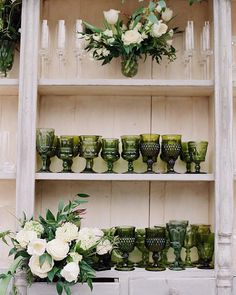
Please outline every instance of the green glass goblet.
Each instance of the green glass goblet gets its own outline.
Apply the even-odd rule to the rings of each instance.
[[[153,260],[153,264],[147,266],[145,269],[149,271],[164,271],[166,268],[162,265],[159,263],[160,257],[160,252],[165,248],[166,244],[166,234],[165,227],[155,227],[151,228],[146,228],[146,234],[145,243],[146,247],[149,251],[153,252],[153,257],[152,255]]]
[[[52,157],[53,150],[54,150],[53,146],[55,142],[55,130],[51,128],[37,128],[36,133],[36,149],[41,158],[42,162],[42,168],[37,172],[51,172],[49,168],[50,164],[50,157]]]
[[[156,161],[157,163],[157,158],[160,151],[160,145],[159,141],[160,135],[158,134],[141,134],[140,137],[140,150],[143,158],[143,162],[146,163],[147,163],[147,171],[143,173],[155,173],[153,170],[153,165]]]
[[[94,159],[98,157],[101,147],[101,136],[94,135],[88,136],[90,135],[88,135],[79,136],[79,137],[81,145],[80,150],[80,156],[86,159],[86,165],[84,169],[81,173],[96,173],[93,169],[93,167]]]
[[[142,257],[141,261],[136,264],[136,267],[140,268],[144,268],[147,267],[149,260],[149,252],[145,245],[145,229],[137,229],[136,232],[136,246],[138,250],[142,253]]]
[[[164,135],[162,136],[161,155],[161,159],[167,163],[167,172],[165,172],[169,174],[173,174],[178,173],[174,170],[174,166],[176,161],[180,155],[181,151],[181,135]]]
[[[186,233],[184,244],[184,249],[185,247],[186,251],[185,263],[184,263],[186,268],[191,268],[195,267],[195,266],[191,260],[191,255],[190,257],[191,251],[191,250],[195,245],[196,247],[196,238],[198,227],[195,225],[190,225]]]
[[[188,141],[188,146],[190,154],[191,159],[195,164],[195,173],[199,174],[203,174],[206,172],[201,172],[200,169],[200,163],[205,161],[206,154],[207,152],[208,142],[206,141],[194,142],[196,141],[190,141],[189,143]]]
[[[182,149],[181,147],[180,159],[186,163],[186,172],[184,173],[189,174],[193,173],[191,171],[191,164],[192,162],[189,150],[188,143],[186,142],[182,142],[181,145]]]
[[[135,246],[135,227],[131,226],[127,226],[129,227],[117,227],[116,233],[118,237],[118,247],[119,249],[122,253],[123,260],[122,263],[117,264],[115,268],[116,270],[121,271],[130,271],[134,270],[134,268],[133,264],[128,261],[129,253],[133,251]]]
[[[101,156],[107,163],[108,170],[105,172],[103,173],[115,173],[113,170],[113,164],[120,158],[119,149],[119,139],[113,138],[103,138],[102,141],[102,149]]]
[[[79,141],[78,136],[61,136],[59,139],[59,146],[57,155],[59,159],[61,159],[63,162],[63,170],[60,172],[65,173],[71,173],[73,172],[71,168],[73,163],[73,158],[77,156],[79,152]]]
[[[135,135],[129,135],[127,136],[121,136],[122,146],[122,151],[121,155],[124,160],[128,161],[128,171],[124,173],[135,173],[134,171],[133,162],[139,158],[139,153],[140,137]]]
[[[186,269],[185,268],[182,262],[181,257],[181,250],[184,244],[186,232],[188,224],[188,221],[179,221],[173,220],[166,224],[169,236],[171,246],[174,250],[175,258],[175,262],[168,267],[172,270],[178,271]]]
[[[162,250],[161,254],[160,265],[165,266],[165,267],[169,265],[167,254],[169,250],[170,246],[170,241],[168,233],[167,228],[165,229],[166,233],[166,245],[164,249]],[[157,227],[159,226],[155,226],[153,227]]]
[[[200,269],[213,269],[213,266],[211,265],[214,252],[214,233],[197,233],[197,246],[199,257],[199,264],[197,267]]]

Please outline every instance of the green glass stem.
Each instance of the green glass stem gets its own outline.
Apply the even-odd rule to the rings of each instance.
[[[65,173],[69,173],[73,172],[71,168],[73,163],[73,160],[69,159],[67,159],[65,160],[64,158],[63,163],[63,171],[61,172]]]
[[[154,163],[152,159],[148,159],[147,162],[147,169],[146,173],[154,173],[153,168],[153,163]]]
[[[175,247],[174,250],[175,260],[173,264],[170,268],[172,270],[178,271],[180,270],[184,270],[184,268],[181,262],[181,255],[180,257],[181,248],[177,247]]]
[[[175,161],[171,159],[170,159],[167,164],[167,173],[173,174],[171,173],[175,174],[176,172],[174,170]]]
[[[186,162],[186,174],[190,174],[191,172],[191,162]]]
[[[158,252],[153,252],[152,259],[153,257],[153,263],[152,267],[157,268],[159,267],[159,262],[158,264],[160,257],[160,253]]]
[[[134,173],[133,161],[128,161],[128,173]]]
[[[86,159],[86,166],[84,170],[83,169],[82,173],[95,173],[95,171],[93,169],[93,163],[94,163],[93,159]]]
[[[50,159],[47,155],[43,154],[44,155],[41,155],[42,164],[42,168],[38,171],[41,172],[50,172],[49,167],[51,163]]]
[[[113,162],[112,161],[108,161],[107,164],[108,169],[106,173],[114,173],[113,168]]]
[[[195,173],[201,174],[199,173],[201,173],[200,170],[200,163],[196,163],[195,166]]]
[[[185,267],[194,267],[193,262],[192,264],[190,253],[191,255],[191,248],[187,247],[189,248],[186,248],[186,252],[185,263]]]

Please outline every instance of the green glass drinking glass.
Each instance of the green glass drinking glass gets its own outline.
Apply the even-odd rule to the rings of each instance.
[[[125,136],[121,136],[122,146],[122,151],[121,155],[124,160],[128,161],[128,171],[124,173],[135,173],[134,171],[133,162],[139,158],[139,151],[140,141],[140,137],[135,135],[129,135]]]
[[[61,159],[63,162],[63,170],[60,172],[67,173],[71,173],[73,172],[71,168],[73,163],[73,158],[77,156],[79,152],[79,140],[78,136],[61,136],[59,139],[59,146],[57,155],[59,159]]]
[[[156,161],[157,163],[157,158],[159,154],[160,150],[160,145],[159,141],[160,135],[158,134],[141,134],[140,137],[140,150],[143,158],[143,162],[146,163],[147,163],[147,171],[143,173],[155,173],[153,170],[153,165]]]
[[[119,139],[113,138],[103,138],[102,141],[102,149],[101,156],[107,163],[108,170],[105,172],[103,173],[115,173],[113,170],[113,164],[120,158],[119,149]]]
[[[181,250],[184,244],[188,222],[189,221],[181,221],[173,220],[166,224],[169,236],[171,246],[174,250],[175,258],[175,262],[168,267],[172,270],[178,271],[186,269],[185,268],[181,259]]]
[[[123,260],[122,262],[117,264],[115,268],[116,270],[121,271],[130,271],[134,270],[134,265],[128,260],[129,254],[129,253],[133,251],[135,246],[135,227],[131,226],[126,226],[128,227],[117,227],[116,232],[117,237],[118,235],[118,247],[119,249],[122,253]]]
[[[80,156],[86,159],[86,165],[84,169],[81,173],[96,173],[93,169],[93,167],[94,159],[98,157],[101,147],[101,136],[95,135],[82,135],[84,136],[79,136],[80,144],[81,142],[80,149]]]
[[[165,173],[172,174],[178,173],[174,170],[174,166],[176,161],[180,155],[181,151],[181,135],[164,135],[162,136],[161,153],[161,159],[165,162],[167,163],[167,172]]]
[[[146,268],[149,262],[149,252],[145,245],[145,229],[136,229],[136,245],[137,249],[141,252],[142,256],[142,257],[141,261],[136,264],[136,267],[141,268]]]
[[[211,233],[211,225],[209,224],[198,224],[194,226],[197,226],[198,229],[197,230],[198,233],[203,233],[207,234]]]
[[[160,252],[165,248],[166,244],[166,232],[165,227],[161,227],[155,226],[157,227],[150,228],[146,228],[146,234],[145,243],[146,247],[149,251],[153,252],[152,259],[153,257],[153,264],[147,266],[145,269],[149,271],[164,271],[166,268],[162,265],[159,263],[160,257]]]
[[[197,267],[200,269],[212,269],[215,268],[211,265],[213,257],[214,251],[214,233],[197,233],[197,246],[199,257],[199,264]]]
[[[206,141],[194,142],[196,141],[190,141],[189,143],[188,141],[188,146],[190,154],[191,159],[195,164],[195,173],[200,174],[206,173],[200,171],[200,163],[205,161],[206,154],[207,152],[208,142]]]
[[[37,172],[51,172],[49,168],[50,164],[50,157],[54,156],[53,151],[54,151],[55,137],[55,130],[51,128],[37,128],[36,131],[36,149],[41,158],[42,162],[42,168]]]
[[[189,174],[191,173],[191,165],[192,161],[189,150],[188,143],[189,142],[182,142],[181,145],[182,149],[181,147],[180,159],[186,163],[186,172],[184,173]]]
[[[185,247],[186,251],[185,263],[184,263],[186,268],[191,268],[195,267],[195,266],[191,260],[191,255],[190,257],[191,251],[191,250],[195,245],[196,247],[196,239],[198,228],[198,226],[194,225],[190,225],[186,233],[184,244],[184,249]]]

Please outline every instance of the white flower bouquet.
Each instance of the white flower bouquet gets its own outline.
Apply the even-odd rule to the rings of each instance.
[[[76,199],[70,202],[66,205],[62,202],[59,203],[57,215],[55,215],[48,209],[45,218],[39,215],[39,220],[26,220],[26,216],[21,223],[21,230],[17,233],[13,233],[9,231],[0,233],[0,237],[3,242],[7,243],[7,237],[12,242],[13,246],[8,255],[14,255],[14,261],[8,272],[0,275],[0,294],[6,294],[6,290],[12,277],[18,269],[23,270],[27,273],[27,279],[30,285],[35,281],[52,282],[56,283],[57,294],[62,294],[64,290],[67,295],[71,295],[70,286],[77,282],[86,283],[92,288],[92,280],[95,276],[95,272],[92,266],[92,258],[96,253],[100,255],[112,251],[112,242],[109,235],[106,236],[103,231],[97,228],[84,228],[80,229],[81,216],[85,213],[85,209],[80,209],[80,205],[86,202],[87,194],[78,194]]]
[[[85,29],[83,36],[87,43],[85,49],[91,53],[93,59],[101,61],[103,66],[108,63],[114,58],[122,57],[122,73],[128,77],[132,77],[136,75],[138,71],[138,59],[143,57],[146,59],[148,55],[159,64],[165,55],[169,61],[173,61],[176,57],[176,51],[172,44],[173,37],[175,29],[169,28],[169,23],[173,17],[173,11],[167,7],[164,0],[157,1],[150,1],[148,7],[140,7],[125,21],[120,19],[120,11],[112,9],[108,11],[104,11],[104,19],[105,29],[98,28],[84,21]]]

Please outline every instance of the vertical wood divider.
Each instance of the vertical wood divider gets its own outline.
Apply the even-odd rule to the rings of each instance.
[[[232,240],[233,218],[233,200],[234,196],[233,187],[233,152],[232,148],[233,122],[232,71],[231,25],[231,0],[214,0],[214,26],[215,70],[215,151],[216,155],[215,176],[216,226],[216,255],[217,295],[228,295],[232,294]]]

